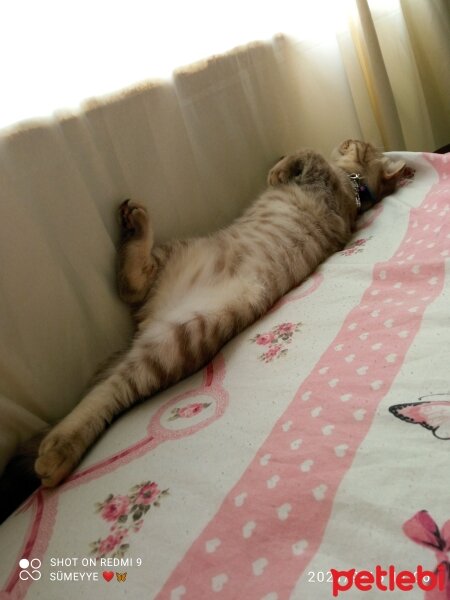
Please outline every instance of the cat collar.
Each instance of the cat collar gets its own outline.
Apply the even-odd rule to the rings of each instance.
[[[349,174],[350,182],[353,188],[355,201],[357,207],[358,213],[363,212],[361,197],[364,195],[368,196],[370,201],[370,206],[373,206],[376,202],[376,201],[368,186],[362,182],[363,178],[360,174],[356,173]],[[366,211],[368,207],[366,205],[365,209]]]

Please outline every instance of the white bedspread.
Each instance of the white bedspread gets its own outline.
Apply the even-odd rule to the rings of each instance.
[[[375,578],[377,565],[388,572],[382,585],[394,587],[385,597],[404,598],[405,578],[396,580],[392,572],[439,569],[441,585],[447,586],[450,543],[450,320],[447,260],[450,253],[450,155],[394,153],[415,170],[415,176],[364,218],[348,248],[330,258],[309,280],[282,299],[270,313],[227,345],[205,370],[139,406],[120,418],[91,450],[75,474],[55,491],[39,490],[0,529],[1,599],[162,599],[328,600],[333,597],[333,569],[369,571],[352,583],[351,574],[334,583],[334,593],[349,600],[384,596]],[[409,598],[450,598],[450,591],[424,592],[414,583]]]

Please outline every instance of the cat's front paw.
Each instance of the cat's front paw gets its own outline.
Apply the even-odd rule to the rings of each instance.
[[[67,436],[51,431],[44,439],[40,445],[38,457],[35,463],[35,471],[41,480],[43,487],[53,487],[57,485],[70,474],[78,463],[82,453],[75,440]]]
[[[291,155],[286,157],[281,158],[269,172],[268,177],[268,185],[275,186],[282,184],[286,184],[301,175],[303,166],[300,156],[295,155]]]
[[[145,237],[148,231],[149,220],[147,210],[141,205],[128,199],[119,206],[119,216],[122,240],[125,241],[129,239],[139,239]]]

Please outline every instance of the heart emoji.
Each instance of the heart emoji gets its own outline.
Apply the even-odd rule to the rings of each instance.
[[[212,587],[213,591],[218,592],[222,591],[222,590],[224,586],[228,581],[228,577],[226,574],[222,573],[222,574],[216,576],[212,578]]]
[[[234,502],[236,507],[241,507],[244,503],[245,500],[247,496],[247,493],[244,492],[238,495],[234,498]]]
[[[271,458],[271,454],[265,454],[260,460],[260,465],[263,466],[267,466]]]
[[[257,524],[253,521],[249,521],[243,526],[242,530],[242,534],[245,539],[249,539],[251,536]]]
[[[308,392],[303,393],[301,397],[303,401],[308,401],[310,399],[311,395],[311,391],[306,391]]]
[[[252,569],[255,576],[257,576],[261,575],[268,564],[268,560],[265,558],[259,558],[259,559],[253,562],[252,565]]]
[[[336,446],[334,449],[336,456],[340,458],[344,457],[349,447],[347,444],[343,444]]]
[[[312,490],[314,496],[317,501],[321,501],[325,498],[326,490],[327,492],[327,487],[325,484],[321,484]]]
[[[292,545],[292,551],[294,555],[298,556],[302,554],[306,549],[308,547],[308,543],[306,540],[302,539]]]
[[[286,503],[282,505],[277,509],[278,518],[283,521],[287,519],[292,508],[291,504],[287,503]]]
[[[281,478],[277,475],[274,475],[266,482],[268,490],[269,489],[274,489],[279,481],[280,479]]]
[[[205,548],[207,553],[213,553],[220,546],[221,542],[222,541],[218,538],[214,538],[210,540],[208,540],[205,544]]]
[[[103,571],[102,576],[103,574],[103,578],[108,582],[111,581],[114,576],[114,572],[110,571]]]

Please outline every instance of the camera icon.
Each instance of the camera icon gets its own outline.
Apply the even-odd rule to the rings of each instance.
[[[21,569],[19,573],[20,579],[25,581],[29,579],[36,581],[40,579],[42,575],[39,569],[40,569],[42,563],[38,558],[34,558],[30,560],[26,558],[22,558],[19,562],[19,566]]]

